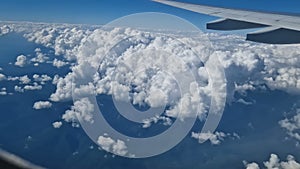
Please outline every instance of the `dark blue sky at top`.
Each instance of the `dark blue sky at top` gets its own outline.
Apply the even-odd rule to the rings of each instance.
[[[135,13],[144,12],[163,12],[176,15],[190,21],[200,27],[206,22],[215,18],[209,17],[195,13],[167,6],[153,2],[149,0],[80,0],[72,1],[50,0],[8,0],[6,1],[2,1],[0,7],[0,20],[5,21],[11,20],[12,21],[25,21],[44,22],[67,23],[90,24],[105,24],[117,18]],[[300,13],[300,1],[292,0],[235,0],[181,0],[179,1],[195,3],[237,8],[273,11],[297,13]]]

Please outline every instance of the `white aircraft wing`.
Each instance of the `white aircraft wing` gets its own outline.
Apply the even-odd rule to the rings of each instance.
[[[223,18],[209,23],[207,23],[207,28],[215,30],[236,30],[254,28],[264,28],[258,31],[247,34],[247,40],[258,42],[274,44],[289,44],[300,43],[300,15],[283,14],[275,13],[261,12],[246,10],[237,9],[233,9],[218,7],[186,3],[169,0],[153,0],[153,1],[172,6],[203,14]]]

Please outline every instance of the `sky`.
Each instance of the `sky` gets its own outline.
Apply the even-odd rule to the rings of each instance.
[[[188,20],[199,27],[204,29],[204,23],[214,19],[214,18],[188,11],[171,7],[148,0],[132,0],[128,1],[122,0],[85,0],[70,1],[48,0],[29,0],[25,1],[21,0],[8,0],[6,1],[2,1],[0,7],[0,20],[5,21],[24,21],[60,23],[92,24],[100,25],[108,23],[120,17],[135,13],[146,12],[160,12],[177,15],[178,16]],[[300,1],[290,0],[283,1],[281,0],[225,0],[181,0],[179,1],[201,4],[247,9],[277,12],[300,13]]]

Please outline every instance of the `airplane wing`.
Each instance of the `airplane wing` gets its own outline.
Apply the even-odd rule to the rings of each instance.
[[[203,14],[223,18],[212,22],[207,23],[207,29],[220,30],[226,31],[227,30],[236,30],[254,28],[263,28],[258,31],[247,34],[246,40],[257,42],[273,44],[291,44],[300,43],[300,15],[296,15],[273,13],[261,12],[245,10],[224,8],[220,7],[208,6],[204,5],[192,4],[180,2],[169,0],[153,0],[153,1],[172,6]]]
[[[1,149],[0,150],[0,168],[3,169],[45,169],[45,168],[35,165],[15,155],[5,151]]]

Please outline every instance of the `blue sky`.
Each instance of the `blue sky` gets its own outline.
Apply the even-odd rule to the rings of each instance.
[[[204,27],[204,23],[213,19],[213,18],[187,11],[155,3],[149,0],[90,0],[86,1],[82,0],[72,1],[46,0],[40,1],[42,0],[8,0],[10,1],[1,2],[0,11],[0,20],[5,21],[9,20],[18,21],[30,21],[47,22],[70,23],[97,24],[105,24],[117,18],[131,14],[141,12],[163,12],[176,15],[190,21],[200,27]],[[276,11],[285,12],[300,13],[300,1],[290,0],[283,1],[281,0],[225,0],[180,0],[183,2],[187,2],[212,5],[239,8],[261,10]]]

